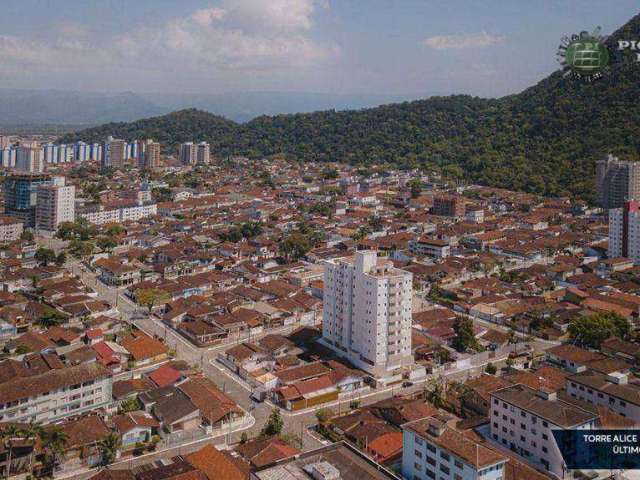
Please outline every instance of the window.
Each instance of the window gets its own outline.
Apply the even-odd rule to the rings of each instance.
[[[526,431],[526,425],[523,423],[521,423],[520,426],[520,428]]]
[[[521,411],[521,417],[526,418],[526,413],[523,411]]]
[[[414,441],[415,441],[416,444],[422,446],[424,444],[424,440],[423,442],[422,438],[416,436]]]
[[[493,422],[493,426],[494,428],[498,428],[498,426],[497,422]]]
[[[417,462],[414,463],[414,468],[418,471],[422,471],[422,465]]]
[[[548,451],[547,447],[543,446],[542,449],[543,452],[545,453],[549,452]]]
[[[454,463],[457,468],[462,469],[463,469],[463,463],[458,460],[454,460]]]
[[[543,427],[546,427],[544,428],[548,427],[548,422],[544,421],[542,423]]]
[[[441,451],[440,453],[440,457],[446,461],[449,461],[450,459],[450,455],[446,453]]]
[[[442,464],[441,464],[439,468],[440,468],[440,471],[448,475],[450,472],[450,468]]]
[[[430,465],[434,466],[434,468],[436,464],[436,460],[434,458],[427,456],[426,458],[426,462]]]
[[[422,458],[422,452],[421,452],[417,450],[416,451],[415,449],[414,454],[417,458]]]
[[[542,434],[543,441],[544,440],[548,440],[548,435],[546,434]]]
[[[428,478],[435,479],[435,473],[430,470],[427,469],[425,472]]]
[[[436,447],[428,443],[427,444],[427,450],[433,453],[437,452],[436,451]]]

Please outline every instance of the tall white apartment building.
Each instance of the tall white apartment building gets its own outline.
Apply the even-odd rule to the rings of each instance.
[[[493,440],[516,452],[525,459],[541,467],[562,479],[574,477],[565,468],[562,456],[551,431],[557,429],[588,430],[596,427],[597,415],[557,398],[556,393],[537,391],[520,383],[490,393],[490,407],[491,435]]]
[[[75,186],[66,186],[64,177],[54,177],[51,184],[40,185],[37,191],[36,214],[36,229],[52,232],[57,230],[60,223],[67,222],[73,222],[75,219]]]
[[[481,444],[450,426],[444,418],[431,417],[406,423],[402,426],[403,432],[402,472],[403,478],[413,480],[501,480],[506,477],[505,468],[507,457]]]
[[[210,164],[210,145],[204,141],[197,144],[197,164]]]
[[[26,143],[18,146],[16,153],[16,169],[26,172],[33,173],[40,173],[44,171],[43,152],[39,145],[32,143]]]
[[[609,214],[609,241],[608,254],[609,258],[626,257],[636,260],[640,260],[640,202],[636,201],[624,202],[623,208],[610,209]]]
[[[412,274],[394,267],[390,261],[377,258],[376,252],[370,251],[356,252],[355,257],[330,260],[325,263],[324,276],[324,291],[323,342],[339,354],[349,359],[353,364],[376,377],[382,379],[400,375],[402,367],[411,365],[413,361],[411,348],[412,296]]]

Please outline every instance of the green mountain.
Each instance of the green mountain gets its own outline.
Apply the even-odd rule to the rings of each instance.
[[[241,154],[253,157],[282,153],[298,160],[338,161],[364,165],[387,162],[408,167],[422,165],[432,168],[440,168],[448,175],[483,184],[552,195],[568,194],[590,199],[594,190],[595,160],[609,152],[635,160],[640,152],[640,64],[632,53],[616,51],[617,39],[640,39],[640,14],[608,38],[611,57],[610,68],[605,76],[590,83],[555,73],[521,93],[497,99],[484,99],[460,95],[387,105],[369,109],[258,117],[245,124],[238,124],[202,111],[186,110],[130,123],[109,124],[64,136],[61,141],[69,142],[78,139],[98,141],[109,135],[128,139],[150,137],[170,146],[192,139],[209,141],[217,155]]]

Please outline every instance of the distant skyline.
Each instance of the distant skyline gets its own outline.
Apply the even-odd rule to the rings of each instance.
[[[559,68],[554,54],[561,36],[601,26],[604,34],[609,34],[638,13],[638,0],[597,1],[593,0],[485,1],[463,0],[125,0],[3,0],[0,18],[0,88],[76,90],[92,92],[187,93],[211,94],[248,91],[304,92],[422,96],[461,93],[494,97],[519,92]]]

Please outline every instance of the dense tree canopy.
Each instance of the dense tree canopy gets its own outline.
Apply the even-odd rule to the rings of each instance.
[[[174,152],[178,143],[196,139],[210,141],[214,153],[221,156],[239,154],[254,158],[282,153],[292,159],[346,162],[366,168],[371,164],[388,163],[404,168],[421,167],[438,170],[451,179],[551,195],[568,194],[590,199],[594,192],[595,160],[609,152],[636,160],[640,151],[640,110],[637,62],[633,55],[615,50],[616,39],[640,38],[640,16],[637,16],[610,37],[611,67],[607,75],[591,83],[564,77],[559,71],[521,93],[497,99],[484,99],[461,95],[439,97],[354,111],[328,111],[291,115],[261,116],[245,124],[238,124],[208,113],[192,109],[129,123],[112,123],[67,135],[61,141],[102,141],[109,135],[130,139],[150,137],[160,141],[169,153]],[[327,168],[323,176],[330,179],[334,172]]]

